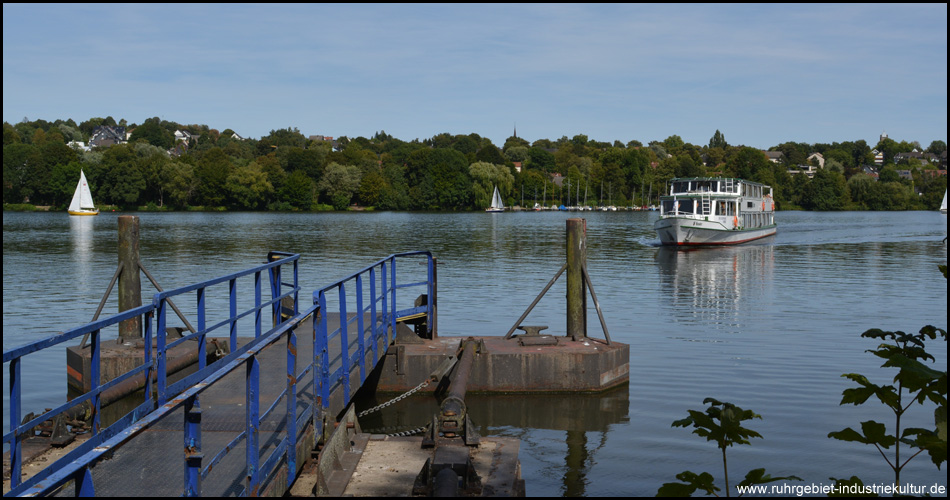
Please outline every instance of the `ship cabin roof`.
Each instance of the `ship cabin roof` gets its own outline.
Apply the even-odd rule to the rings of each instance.
[[[701,194],[706,195],[727,195],[732,196],[739,195],[757,197],[771,194],[772,189],[768,185],[736,178],[712,177],[695,177],[691,178],[675,178],[670,181],[670,196],[675,195]]]

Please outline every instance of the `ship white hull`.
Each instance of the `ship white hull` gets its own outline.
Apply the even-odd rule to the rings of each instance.
[[[729,229],[719,222],[699,220],[690,218],[669,217],[657,220],[654,226],[662,245],[672,245],[681,246],[692,245],[696,246],[707,245],[735,245],[775,235],[777,230],[775,225],[749,229]]]

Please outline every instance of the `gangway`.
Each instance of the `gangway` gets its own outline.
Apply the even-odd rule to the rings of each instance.
[[[429,251],[394,254],[313,293],[313,304],[303,308],[299,303],[298,254],[271,252],[266,263],[240,272],[155,294],[151,303],[3,352],[4,374],[11,401],[3,410],[10,430],[3,435],[4,447],[9,449],[9,484],[5,484],[5,496],[93,495],[172,496],[284,494],[312,452],[394,340],[397,320],[424,314],[430,335],[435,327],[435,263]],[[90,390],[57,407],[24,421],[22,366],[31,354],[63,346],[89,334],[92,364]],[[45,423],[66,417],[74,419],[78,412],[88,421],[88,433],[57,460],[24,478],[24,445]],[[142,364],[110,380],[103,380],[101,355],[105,332],[130,318],[139,318],[144,328]],[[221,335],[231,352],[210,364],[200,355],[195,372],[175,382],[168,377],[167,358],[171,349],[191,344],[202,353],[213,335]],[[146,387],[133,409],[110,423],[102,423],[101,394],[135,377],[144,377]],[[173,340],[167,334],[167,307],[172,297],[187,296],[197,305],[197,331]],[[397,308],[397,290],[425,288],[423,303]],[[411,262],[403,276],[425,263],[425,279],[397,282],[396,262]],[[208,290],[226,288],[226,312],[208,305]],[[253,304],[239,312],[238,285],[249,282]],[[243,336],[239,326],[250,320],[252,336]],[[281,271],[291,267],[293,280],[284,282]],[[269,311],[274,326],[265,330],[263,318]],[[269,278],[269,298],[262,291],[264,274]],[[413,294],[398,293],[400,302],[407,302]],[[209,323],[213,313],[226,319]]]

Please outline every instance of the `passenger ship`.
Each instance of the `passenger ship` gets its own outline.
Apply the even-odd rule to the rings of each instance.
[[[669,195],[661,197],[660,219],[653,225],[663,245],[729,245],[742,243],[774,235],[777,231],[774,216],[775,207],[772,188],[766,185],[733,178],[680,178],[672,180]]]

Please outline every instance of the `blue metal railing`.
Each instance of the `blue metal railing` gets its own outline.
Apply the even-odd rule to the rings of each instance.
[[[11,487],[9,495],[49,493],[69,481],[74,480],[76,494],[95,494],[90,469],[105,455],[179,406],[186,405],[186,434],[195,429],[187,424],[187,418],[195,416],[196,395],[208,386],[198,384],[232,362],[262,344],[269,344],[288,331],[293,319],[299,320],[299,313],[284,322],[280,314],[280,301],[286,297],[293,297],[295,314],[299,291],[297,265],[300,255],[272,252],[268,257],[271,262],[239,273],[154,295],[153,302],[3,353],[3,364],[9,363],[9,385],[10,399],[9,418],[10,432],[3,435],[3,441],[10,449]],[[26,355],[62,344],[91,333],[90,391],[21,425],[22,397],[21,363]],[[51,465],[24,481],[20,482],[22,466],[22,442],[33,435],[37,426],[58,416],[88,413],[92,415],[91,437]],[[138,316],[144,326],[143,363],[106,383],[101,383],[101,330]],[[104,429],[100,428],[100,399],[104,392],[138,376],[144,376],[145,386],[143,403]],[[197,331],[171,343],[166,343],[166,310],[170,297],[196,291],[199,323]],[[198,341],[199,371],[174,384],[168,385],[166,362],[168,350],[191,338]],[[205,292],[207,288],[226,282],[229,287],[230,318],[209,328],[205,323]],[[232,354],[210,366],[205,366],[206,335],[224,326],[229,327]],[[236,278],[254,275],[255,306],[241,314],[236,311]],[[255,340],[237,350],[236,320],[255,313]],[[269,308],[278,323],[265,335],[261,330],[261,312]],[[265,304],[261,297],[261,272],[268,272],[272,296]],[[283,265],[293,265],[293,283],[282,283],[280,270]],[[152,352],[153,318],[157,324],[154,334],[157,340],[156,349]],[[151,399],[153,379],[158,387],[158,400]],[[88,402],[89,410],[82,408]],[[290,291],[282,292],[289,285]]]
[[[11,447],[11,495],[48,495],[70,481],[74,481],[76,495],[95,495],[91,470],[102,459],[179,408],[184,409],[184,496],[202,495],[202,482],[220,461],[244,441],[246,478],[242,495],[255,495],[276,473],[282,462],[292,479],[297,471],[296,454],[298,442],[310,424],[316,437],[322,435],[332,393],[341,389],[344,407],[351,400],[350,376],[359,365],[360,385],[366,379],[368,347],[372,350],[370,369],[379,361],[381,341],[384,351],[395,334],[397,320],[425,313],[429,329],[434,327],[434,262],[429,252],[412,252],[392,255],[313,293],[314,305],[300,312],[298,305],[298,255],[272,252],[267,264],[226,276],[154,295],[152,303],[4,353],[3,362],[10,364],[10,432],[2,437]],[[20,425],[21,406],[20,365],[23,356],[87,334],[92,334],[92,389],[72,401]],[[20,483],[21,443],[40,423],[89,402],[93,409],[93,436],[42,471]],[[207,461],[202,447],[200,394],[243,365],[245,369],[245,429]],[[100,329],[140,315],[145,326],[145,346],[151,346],[155,319],[156,350],[145,348],[143,364],[105,384],[100,384]],[[101,393],[134,376],[145,376],[146,389],[143,403],[103,431],[99,429],[99,400]],[[286,341],[286,386],[261,413],[261,353],[282,339]],[[196,332],[169,343],[165,333],[167,306],[170,298],[195,292],[198,321]],[[190,339],[198,342],[199,371],[172,384],[167,381],[166,365],[168,350]],[[279,410],[281,400],[285,401],[286,415],[282,431],[268,456],[261,457],[260,422]],[[206,296],[208,288],[227,283],[229,318],[207,326]],[[313,314],[313,360],[297,373],[297,326]],[[426,280],[396,284],[396,260],[420,256],[426,256]],[[205,362],[206,335],[227,328],[231,354],[209,365]],[[421,305],[398,309],[396,303],[397,289],[425,286],[427,300]],[[237,311],[237,278],[253,276],[253,306],[242,312]],[[329,333],[327,293],[337,288],[339,328]],[[253,318],[254,338],[241,347],[237,342],[237,322],[243,318]],[[354,282],[355,313],[347,314],[347,283]],[[270,298],[266,303],[262,297],[261,276],[266,271],[271,283]],[[274,328],[262,332],[262,313],[269,308],[274,318]],[[298,394],[298,383],[309,376],[313,377],[312,393]],[[281,265],[293,264],[293,282],[281,282]],[[339,339],[340,354],[330,359],[331,340]],[[281,301],[293,296],[292,311],[282,310]],[[369,282],[369,304],[363,302],[365,277]],[[355,341],[349,340],[353,322],[357,333]],[[157,398],[151,399],[153,378],[156,384]]]
[[[348,402],[352,394],[350,383],[351,374],[358,366],[360,386],[365,381],[367,370],[366,358],[368,345],[372,352],[372,367],[379,361],[379,345],[388,346],[395,334],[397,321],[401,318],[423,313],[431,320],[426,323],[430,333],[433,327],[434,309],[434,261],[429,251],[417,251],[391,255],[332,284],[314,292],[313,297],[321,312],[319,321],[315,321],[316,341],[314,348],[314,365],[320,367],[321,373],[314,373],[314,381],[324,408],[328,407],[331,393],[342,386],[344,402]],[[396,259],[410,258],[416,256],[426,256],[426,280],[401,284],[396,284]],[[425,305],[397,309],[396,293],[397,289],[425,286],[427,299]],[[328,320],[332,312],[327,303],[327,293],[337,289],[337,315],[340,327],[329,332]],[[347,300],[347,285],[351,281],[354,287],[355,311],[348,315]],[[339,339],[339,355],[330,358],[331,341]],[[364,276],[369,280],[369,304],[364,304]],[[355,322],[356,342],[350,341],[350,332]],[[377,278],[380,285],[377,290]]]
[[[100,428],[100,400],[103,392],[144,372],[147,380],[155,373],[150,349],[144,348],[144,363],[104,384],[100,381],[101,367],[101,330],[125,320],[138,317],[143,318],[145,345],[151,345],[153,306],[147,305],[131,309],[107,318],[87,324],[21,347],[3,352],[3,364],[9,363],[9,432],[3,435],[3,443],[10,448],[11,494],[28,491],[30,484],[44,480],[56,471],[56,465],[68,463],[109,439],[155,408],[147,396],[143,403],[105,429]],[[22,389],[21,364],[26,355],[63,344],[88,334],[91,335],[90,391],[27,422],[20,423],[22,408]],[[74,412],[86,413],[84,403],[91,407],[91,438],[51,466],[31,477],[29,481],[21,484],[22,460],[22,442],[34,434],[34,429],[45,421]],[[77,491],[88,491],[82,477],[77,477]]]

